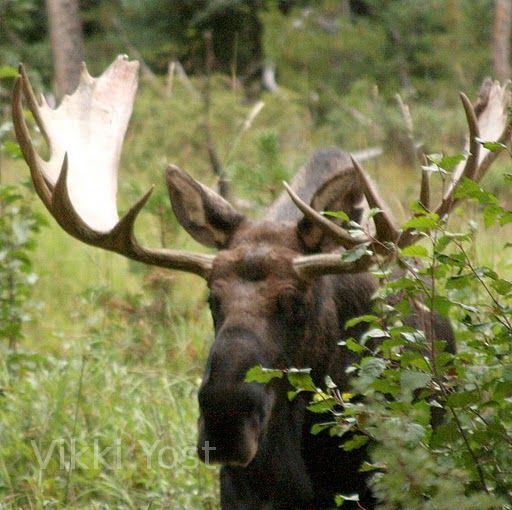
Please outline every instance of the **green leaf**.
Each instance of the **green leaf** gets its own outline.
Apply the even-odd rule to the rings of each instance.
[[[11,78],[15,78],[18,76],[18,72],[16,68],[11,66],[5,65],[4,66],[0,66],[0,79]]]
[[[410,257],[423,258],[427,258],[429,257],[429,253],[427,249],[423,246],[419,245],[415,244],[417,245],[412,245],[400,250],[401,255],[403,256]]]
[[[368,214],[368,218],[372,218],[377,214],[382,212],[382,209],[374,207],[375,208],[370,208],[367,214]]]
[[[315,392],[317,388],[312,379],[310,373],[312,369],[301,369],[291,368],[287,370],[287,376],[290,383],[296,390],[301,391],[310,391]]]
[[[370,243],[363,243],[358,245],[351,249],[346,251],[341,254],[341,260],[345,262],[353,262],[359,260],[364,256],[373,254],[368,250]]]
[[[385,469],[385,465],[381,464],[373,464],[366,461],[364,461],[359,470],[361,472],[369,472],[379,470],[383,470]]]
[[[446,401],[447,406],[455,408],[463,408],[468,406],[472,404],[478,403],[481,399],[480,394],[476,391],[460,391],[449,395]]]
[[[310,433],[313,435],[317,435],[323,431],[331,428],[336,426],[336,422],[328,422],[324,423],[315,423],[311,428]]]
[[[501,227],[507,224],[512,223],[512,212],[510,211],[508,211],[502,215],[499,222]]]
[[[486,228],[488,228],[493,225],[494,225],[498,217],[503,210],[502,208],[494,204],[486,206],[483,211],[484,224]]]
[[[355,352],[362,352],[368,349],[364,346],[355,341],[353,338],[349,338],[345,343],[346,346],[350,351]]]
[[[260,365],[250,368],[246,374],[245,381],[248,382],[256,382],[265,384],[276,378],[280,379],[283,378],[284,372],[280,370],[265,368]]]
[[[447,316],[449,311],[453,304],[449,299],[444,296],[435,295],[432,301],[432,309],[436,311],[443,316]]]
[[[480,203],[485,204],[496,204],[497,200],[496,196],[489,192],[484,191],[476,182],[465,177],[457,187],[454,193],[454,198],[471,198],[476,200]]]
[[[400,392],[400,388],[397,383],[394,382],[387,379],[377,379],[371,383],[371,388],[385,395],[387,394],[392,395],[396,395]]]
[[[509,295],[512,291],[512,282],[502,279],[496,279],[491,282],[491,284],[492,288],[498,292],[499,294],[504,296]]]
[[[502,150],[508,148],[504,144],[499,142],[485,141],[479,138],[475,138],[475,140],[485,148],[491,152],[498,152]]]
[[[504,381],[502,382],[498,382],[495,389],[494,393],[493,398],[499,401],[503,399],[512,397],[512,381]]]
[[[365,344],[368,339],[374,339],[374,338],[378,339],[389,338],[390,336],[389,332],[379,328],[373,328],[366,332],[365,332],[361,338],[361,344]]]
[[[335,407],[337,403],[333,397],[328,397],[321,400],[312,403],[307,406],[307,409],[312,412],[319,414],[328,412],[332,412]]]
[[[459,432],[455,423],[450,421],[449,423],[443,424],[435,428],[431,437],[431,448],[437,448],[444,447],[453,443],[457,440],[459,436]]]
[[[503,376],[506,382],[507,381],[512,381],[512,364],[507,364],[503,366]]]
[[[287,397],[290,402],[294,400],[297,397],[298,393],[297,391],[288,391],[287,393]]]
[[[437,224],[439,219],[438,215],[432,213],[427,215],[413,217],[403,224],[401,227],[403,230],[410,229],[414,229],[420,231],[427,231],[435,228]]]
[[[432,378],[431,374],[417,371],[409,370],[402,370],[400,374],[400,383],[403,390],[407,392],[411,393],[420,388],[427,386],[430,382]]]
[[[339,494],[335,496],[335,502],[337,506],[337,507],[341,507],[345,501],[351,501],[355,502],[359,501],[359,497],[358,494],[354,494],[348,495]]]
[[[5,140],[2,145],[2,148],[5,153],[9,156],[14,159],[18,159],[22,157],[22,153],[19,144],[13,141],[9,140]]]
[[[346,321],[345,326],[345,330],[346,330],[355,326],[363,322],[368,323],[374,322],[378,320],[378,316],[367,314],[369,315],[364,315],[353,318]]]
[[[321,213],[325,216],[328,216],[343,220],[347,222],[350,221],[349,215],[342,211],[324,211]]]
[[[469,273],[454,276],[447,279],[445,285],[447,289],[461,289],[465,287],[472,286],[474,282],[474,274],[467,272]]]
[[[401,363],[403,367],[411,367],[419,369],[421,371],[428,372],[430,368],[428,361],[425,358],[425,354],[419,351],[407,350],[402,354],[401,359]]]
[[[449,172],[455,169],[455,168],[460,162],[465,160],[467,156],[464,154],[460,153],[455,155],[449,156],[451,155],[445,155],[439,160],[437,164],[443,169]]]
[[[369,440],[368,436],[359,434],[354,434],[351,438],[344,442],[342,445],[343,450],[348,451],[352,451],[358,449],[367,444]]]
[[[361,363],[360,370],[360,377],[364,378],[367,382],[369,384],[379,377],[385,369],[386,365],[385,361],[379,358],[372,357],[368,357],[363,359]]]

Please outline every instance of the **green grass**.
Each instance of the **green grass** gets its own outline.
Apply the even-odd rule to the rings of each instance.
[[[205,305],[206,286],[198,277],[142,267],[113,254],[101,252],[71,239],[52,222],[39,236],[33,263],[40,277],[31,302],[34,320],[25,326],[25,338],[16,356],[0,349],[0,509],[172,509],[189,510],[218,508],[217,470],[198,463],[195,452],[197,409],[196,394],[212,335],[211,321]],[[166,201],[162,172],[167,161],[178,164],[207,183],[212,184],[200,123],[200,107],[177,82],[172,97],[166,99],[159,90],[142,85],[125,149],[120,180],[121,205],[124,209],[151,182],[160,187],[136,229],[144,244],[158,246],[163,235],[168,246],[201,249],[180,230],[169,213],[159,214]],[[316,146],[334,145],[337,140],[324,129],[316,130],[297,97],[286,90],[281,97],[266,96],[266,106],[246,133],[240,126],[252,108],[220,78],[215,84],[213,119],[217,147],[230,175],[239,177],[233,181],[234,195],[251,199],[256,204],[269,203],[284,173],[290,175]],[[418,175],[385,159],[370,162],[367,166],[393,210],[404,220],[408,205],[417,195]],[[501,249],[505,237],[511,239],[512,226],[499,230],[480,230],[477,256],[481,262],[498,268],[505,275],[512,273],[510,254]],[[503,159],[487,182],[510,204],[512,195],[499,176],[510,163]],[[3,160],[3,181],[16,182],[28,173],[23,163]],[[479,216],[477,207],[469,205],[453,217],[453,228]],[[66,469],[73,443],[79,455],[76,469]],[[94,445],[104,454],[105,463],[94,464]],[[46,467],[42,469],[36,452],[44,457],[55,444]],[[272,137],[276,137],[278,154],[268,154],[272,149]],[[156,447],[149,461],[145,449]],[[117,463],[116,448],[120,448],[121,461]],[[260,204],[249,212],[257,215]],[[34,196],[34,207],[41,208]]]

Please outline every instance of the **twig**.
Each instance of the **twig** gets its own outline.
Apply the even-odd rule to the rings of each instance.
[[[414,130],[412,118],[409,107],[402,99],[401,95],[396,93],[396,100],[400,109],[403,119],[405,128],[407,144],[406,151],[408,154],[407,160],[416,167],[418,164],[418,157],[416,144],[414,138]]]
[[[82,357],[80,371],[76,398],[74,414],[73,429],[71,439],[72,441],[76,437],[78,418],[79,408],[82,395],[84,372],[85,372],[86,356],[83,352]],[[67,472],[64,500],[64,506],[67,506],[68,501],[69,497],[69,493],[71,484],[71,472],[72,474],[71,463]]]
[[[174,64],[176,75],[181,82],[192,96],[196,99],[200,99],[201,96],[197,89],[194,86],[188,76],[182,65],[179,61],[173,61],[172,64]]]
[[[464,256],[466,260],[467,265],[471,271],[487,293],[497,309],[500,309],[500,304],[485,282],[478,273],[472,264],[470,259],[463,247],[461,243],[455,240],[455,243]],[[512,331],[512,324],[506,315],[504,315],[503,318],[505,322],[508,329]]]
[[[203,89],[204,123],[208,154],[213,172],[218,180],[218,189],[219,193],[222,197],[227,198],[229,194],[229,186],[224,174],[224,170],[217,151],[214,140],[210,121],[211,103],[211,89],[210,78],[215,59],[213,48],[212,31],[205,31],[203,35],[205,42],[205,48],[206,52],[205,59],[205,81]]]
[[[171,61],[168,65],[168,70],[166,84],[166,93],[167,97],[171,97],[172,93],[174,77],[176,72],[176,63],[175,61]]]
[[[237,88],[238,82],[237,77],[238,55],[238,47],[239,35],[238,31],[235,33],[233,49],[233,56],[231,66],[231,73],[232,89],[234,92]]]

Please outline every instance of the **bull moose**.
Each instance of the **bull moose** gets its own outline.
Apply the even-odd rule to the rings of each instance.
[[[84,66],[78,88],[54,110],[43,99],[37,100],[22,66],[13,92],[13,117],[16,134],[40,199],[64,230],[81,241],[147,264],[193,273],[206,280],[215,333],[199,392],[198,454],[204,460],[221,464],[221,505],[224,510],[332,509],[335,493],[360,493],[360,506],[368,509],[376,507],[364,475],[358,471],[365,451],[346,452],[339,448],[339,441],[325,434],[311,435],[309,430],[318,418],[306,410],[306,397],[288,401],[286,381],[275,378],[269,385],[245,382],[246,371],[256,365],[278,368],[310,367],[314,382],[320,386],[329,374],[341,389],[349,387],[346,369],[357,356],[339,344],[344,338],[360,336],[365,330],[362,324],[345,331],[346,320],[370,312],[376,283],[368,271],[378,258],[392,257],[391,245],[402,249],[421,238],[412,228],[401,231],[371,181],[358,162],[337,148],[317,151],[261,219],[255,222],[237,211],[226,200],[175,166],[167,167],[166,180],[173,211],[181,225],[195,240],[218,251],[217,255],[141,247],[134,235],[134,222],[151,194],[151,189],[119,219],[116,205],[117,175],[120,153],[137,88],[138,63],[119,56],[99,78],[93,79]],[[495,82],[475,108],[464,95],[460,95],[469,127],[468,156],[455,171],[453,180],[436,208],[430,209],[428,180],[423,177],[420,200],[425,207],[445,218],[455,205],[454,190],[463,178],[479,180],[497,156],[478,144],[478,138],[505,141],[510,135],[507,117],[508,91]],[[24,99],[49,145],[50,157],[46,162],[36,152],[23,114]],[[319,213],[325,210],[340,210],[367,229],[365,235],[355,236],[341,224]],[[368,242],[369,253],[355,261],[342,260],[340,252]],[[452,342],[450,328],[438,320],[436,336]],[[366,213],[370,207],[381,210],[369,220]]]

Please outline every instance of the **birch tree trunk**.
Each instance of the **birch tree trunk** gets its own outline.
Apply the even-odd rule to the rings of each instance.
[[[64,95],[73,92],[78,85],[80,73],[80,66],[83,59],[83,42],[82,27],[79,12],[79,0],[46,0],[46,6],[48,18],[54,70],[54,92],[58,103]]]
[[[494,73],[496,78],[503,82],[511,78],[510,57],[510,42],[512,26],[512,0],[496,0],[495,10],[495,14],[492,49],[493,67]]]

